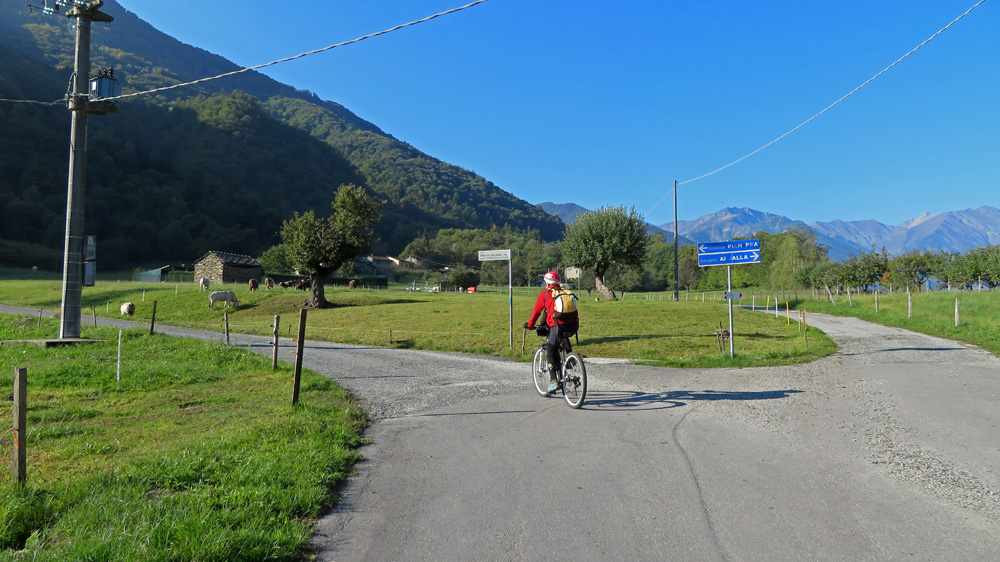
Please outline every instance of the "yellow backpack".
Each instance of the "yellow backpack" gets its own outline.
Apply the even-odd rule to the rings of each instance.
[[[554,303],[553,315],[559,323],[578,322],[578,313],[575,295],[571,292],[562,288],[550,290]]]

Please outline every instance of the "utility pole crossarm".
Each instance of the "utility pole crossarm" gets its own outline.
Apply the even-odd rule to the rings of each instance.
[[[103,0],[91,0],[93,1],[73,5],[71,9],[65,14],[69,17],[85,17],[93,21],[108,23],[115,21],[113,17],[98,10],[103,4]]]

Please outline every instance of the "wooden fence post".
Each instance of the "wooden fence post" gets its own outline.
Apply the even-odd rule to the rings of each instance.
[[[909,292],[909,287],[907,287],[908,312],[908,319],[912,319],[913,315],[913,298],[912,293]]]
[[[960,323],[960,305],[959,298],[955,298],[955,327],[959,327]]]
[[[273,345],[272,366],[272,370],[276,370],[278,361],[279,337],[279,328],[280,318],[279,314],[274,316],[273,335]]]
[[[806,318],[806,312],[804,309],[802,312],[802,318],[803,334],[806,347],[808,350],[808,339],[807,332],[808,326]]]
[[[26,481],[26,443],[27,381],[27,368],[15,368],[14,387],[14,403],[13,407],[14,421],[13,433],[14,445],[13,478],[15,482],[23,485]]]
[[[304,350],[304,339],[307,313],[307,309],[302,308],[300,313],[296,351],[296,356],[293,380],[293,386],[292,405],[297,404],[299,397],[303,350]]]
[[[153,307],[151,319],[150,330],[150,335],[153,335],[154,331],[155,322],[157,305],[158,300],[153,300]]]
[[[119,330],[118,339],[117,357],[116,378],[116,383],[120,383],[121,363],[122,341],[122,330]]]
[[[227,347],[230,343],[229,325],[228,318],[228,312],[224,312],[224,326],[225,340]]]

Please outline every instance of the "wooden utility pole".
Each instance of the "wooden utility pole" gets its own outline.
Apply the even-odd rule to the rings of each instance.
[[[674,234],[674,267],[675,271],[674,288],[674,301],[679,302],[679,271],[678,266],[679,260],[678,256],[679,252],[679,232],[677,206],[677,187],[678,183],[676,179],[674,182],[674,222],[673,226]]]

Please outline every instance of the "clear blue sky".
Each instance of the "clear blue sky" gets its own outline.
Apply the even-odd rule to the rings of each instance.
[[[664,0],[492,0],[468,9],[386,35],[265,69],[270,77],[341,104],[388,133],[430,155],[475,172],[528,202],[573,202],[592,209],[608,205],[633,207],[653,224],[673,221],[672,181],[685,182],[733,162],[791,130],[879,72],[974,5],[978,0],[842,0],[838,1],[720,0],[712,2]],[[680,186],[679,219],[688,221],[729,206],[748,207],[805,221],[874,219],[893,226],[921,214],[1000,205],[1000,0],[988,0],[931,42],[828,112],[757,155],[707,178]],[[165,33],[248,67],[345,41],[466,4],[472,0],[359,0],[290,2],[175,0],[120,0],[122,5]]]

